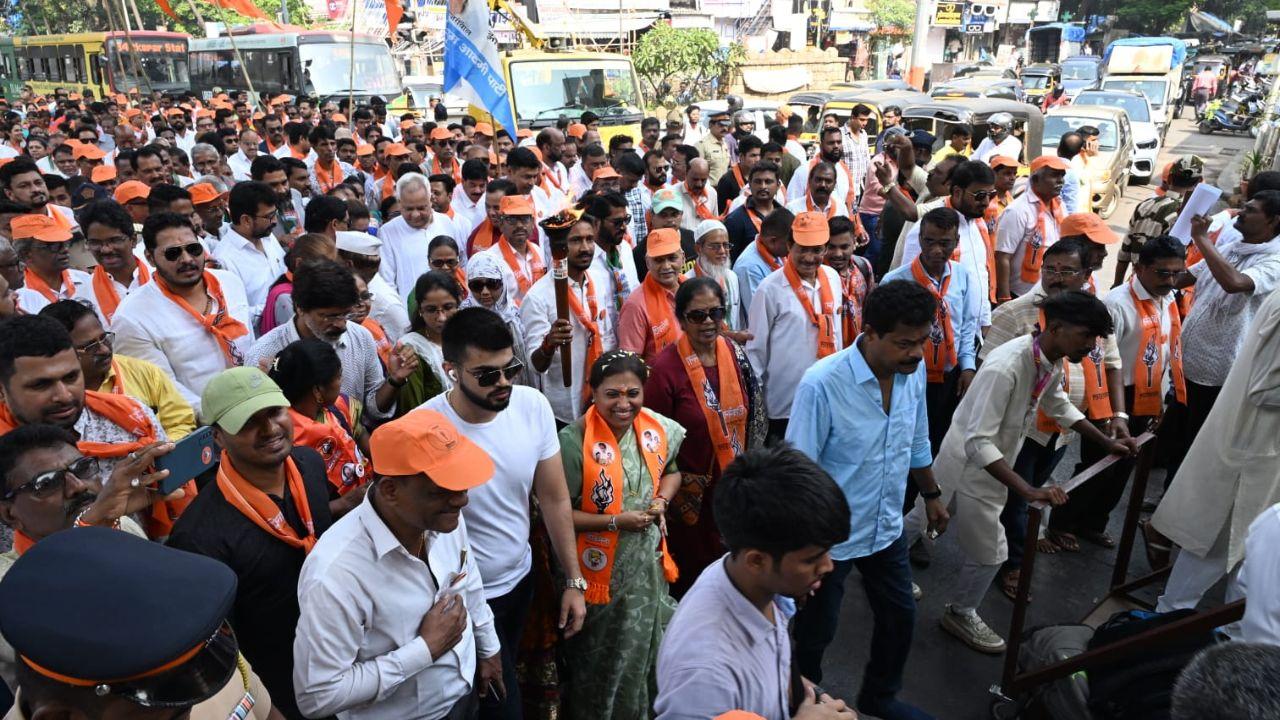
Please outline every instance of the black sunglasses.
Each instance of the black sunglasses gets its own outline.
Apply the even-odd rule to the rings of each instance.
[[[490,387],[495,385],[498,381],[500,376],[504,377],[509,381],[517,377],[524,368],[524,364],[518,360],[514,360],[503,368],[491,368],[467,370],[476,379],[477,383],[480,387]]]
[[[199,258],[205,253],[204,246],[198,242],[194,242],[184,245],[171,246],[165,249],[162,254],[165,259],[170,262],[176,262],[185,253],[193,258]]]
[[[722,321],[726,315],[726,308],[721,306],[712,308],[705,310],[690,310],[685,312],[684,317],[689,321],[696,324],[701,324],[710,319],[718,323]]]
[[[495,292],[501,289],[503,285],[503,280],[499,279],[479,278],[468,281],[468,288],[474,293],[479,293],[486,290]]]
[[[97,479],[100,474],[100,464],[95,458],[81,457],[64,468],[48,471],[38,474],[30,481],[6,493],[3,497],[3,501],[12,501],[17,495],[29,492],[35,499],[44,499],[62,491],[68,473],[82,480],[89,481]]]

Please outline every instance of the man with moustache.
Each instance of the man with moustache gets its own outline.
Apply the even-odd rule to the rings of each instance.
[[[455,213],[455,218],[460,217],[466,221],[470,233],[487,219],[485,203],[489,168],[486,160],[471,159],[463,162],[461,170],[462,182],[456,186],[453,192],[451,205]],[[465,238],[454,238],[462,245]]]
[[[43,175],[33,161],[24,157],[19,157],[0,168],[0,185],[3,189],[7,199],[27,206],[31,214],[43,214],[54,220],[59,226],[68,230],[74,235],[80,231],[71,209],[53,204]],[[87,176],[91,173],[81,173]]]
[[[686,280],[695,277],[710,277],[719,283],[725,295],[725,322],[730,332],[726,333],[742,344],[746,342],[745,311],[742,301],[738,275],[732,270],[730,262],[730,246],[727,231],[719,220],[703,220],[695,232],[695,259],[693,267],[683,275]]]
[[[829,219],[839,216],[848,216],[848,211],[843,201],[834,195],[837,182],[836,166],[824,160],[814,164],[809,170],[808,186],[805,195],[788,201],[786,207],[794,213],[813,211],[825,214]]]
[[[255,366],[225,370],[208,383],[202,397],[202,418],[213,427],[215,440],[222,450],[216,481],[208,484],[175,525],[169,546],[216,559],[234,570],[238,580],[229,619],[236,629],[243,654],[261,678],[279,711],[291,720],[301,717],[293,693],[293,642],[299,614],[297,584],[304,559],[332,522],[328,500],[329,486],[322,457],[313,449],[294,445],[288,401],[274,382]]]
[[[541,155],[542,168],[541,177],[538,185],[547,197],[550,205],[558,208],[557,203],[568,203],[573,193],[568,171],[561,162],[563,146],[565,141],[563,133],[554,127],[547,127],[540,131],[536,137],[536,146]]]
[[[618,330],[618,347],[641,355],[646,364],[651,364],[657,354],[677,340],[681,332],[675,313],[675,293],[680,284],[684,258],[678,231],[670,228],[652,231],[646,239],[646,277],[636,292],[632,292],[621,308]]]
[[[148,217],[142,233],[146,259],[156,269],[151,281],[123,300],[112,321],[117,352],[153,363],[173,378],[184,398],[199,413],[200,394],[209,380],[223,370],[241,364],[253,340],[250,311],[242,283],[234,273],[205,268],[206,254],[187,217],[173,213],[161,213]]]
[[[796,169],[787,186],[787,198],[789,202],[804,199],[809,193],[809,175],[819,163],[829,163],[834,169],[836,174],[833,195],[847,210],[852,210],[851,204],[856,200],[854,193],[857,187],[849,166],[845,161],[845,155],[841,129],[834,127],[826,127],[821,130],[820,135],[819,156]]]
[[[124,298],[151,280],[151,271],[135,255],[137,239],[132,218],[121,205],[112,200],[105,199],[92,202],[79,212],[79,223],[85,231],[87,248],[97,263],[86,293],[106,327],[110,328],[113,316]]]
[[[87,299],[91,282],[90,276],[82,271],[70,268],[71,231],[48,216],[41,214],[16,215],[10,222],[10,231],[14,251],[25,266],[23,273],[23,287],[16,290],[19,306],[26,312],[37,312],[43,307],[58,300],[76,298]]]
[[[856,249],[866,240],[852,218],[841,216],[828,218],[830,236],[823,262],[840,274],[844,294],[843,345],[848,348],[862,331],[863,309],[867,295],[876,284],[872,267],[866,259],[855,254]]]
[[[714,187],[709,187],[710,167],[705,159],[696,156],[688,162],[688,169],[682,182],[678,182],[673,186],[680,193],[684,207],[684,218],[682,227],[693,230],[702,220],[719,219],[717,212],[717,195]]]
[[[528,498],[534,494],[563,578],[558,626],[568,638],[579,630],[585,616],[584,583],[579,569],[575,536],[553,411],[546,397],[536,389],[513,384],[523,367],[513,354],[513,338],[502,317],[482,308],[463,308],[445,324],[442,340],[446,370],[452,378],[453,390],[428,400],[423,409],[437,412],[490,456],[496,469],[490,481],[471,491],[464,515],[501,646],[510,650],[502,655],[504,683],[508,691],[505,697],[487,696],[481,700],[480,718],[521,718],[521,705],[515,661],[534,591],[530,540],[532,517]],[[513,437],[526,438],[527,442],[511,443]]]
[[[681,268],[682,272],[691,270],[697,257],[694,232],[682,227],[684,205],[678,192],[672,187],[662,187],[653,194],[649,214],[649,231],[667,228],[676,230],[680,236],[681,248],[685,255],[685,265]],[[641,239],[635,246],[632,253],[639,280],[643,281],[647,273],[644,260],[647,250],[646,239]]]
[[[408,297],[420,275],[430,270],[427,247],[431,239],[439,235],[458,238],[457,228],[450,217],[432,210],[430,185],[426,176],[416,172],[409,172],[396,181],[396,193],[400,206],[400,216],[385,224],[379,229],[378,236],[383,241],[380,274],[394,286],[401,297]]]
[[[497,227],[500,233],[495,244],[484,251],[494,256],[502,271],[507,296],[518,307],[536,282],[547,274],[547,263],[537,242],[536,210],[533,201],[526,195],[509,194],[501,197],[499,202]]]
[[[743,206],[731,212],[723,219],[732,245],[732,255],[736,260],[747,247],[753,243],[760,232],[763,221],[778,207],[777,196],[779,185],[779,167],[771,163],[759,162],[752,166],[747,179],[750,194]]]
[[[1000,218],[995,240],[996,303],[1005,302],[1014,296],[1028,293],[1040,279],[1039,270],[1045,250],[1060,239],[1059,224],[1066,215],[1060,197],[1070,163],[1057,156],[1042,155],[1031,162],[1031,175],[1029,189],[1012,202]]]
[[[250,304],[254,326],[262,314],[268,292],[276,279],[285,272],[284,249],[272,234],[279,221],[279,194],[264,182],[251,181],[236,184],[232,187],[228,198],[230,221],[222,233],[213,255],[222,267],[234,273],[241,281]]]
[[[54,425],[72,434],[82,453],[97,460],[103,474],[110,475],[118,465],[130,465],[136,456],[155,444],[168,441],[164,430],[151,410],[132,397],[85,389],[83,375],[69,334],[59,321],[38,314],[14,317],[0,325],[0,435],[23,425],[45,424]],[[195,483],[186,483],[183,498],[168,501],[156,496],[142,519],[147,535],[153,539],[168,538],[174,522],[196,494]]]
[[[260,139],[258,133],[251,128],[242,129],[238,138],[238,151],[228,157],[227,162],[232,172],[233,178],[238,181],[244,181],[251,178],[251,166],[259,154]]]

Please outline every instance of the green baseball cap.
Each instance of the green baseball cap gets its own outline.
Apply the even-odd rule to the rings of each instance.
[[[291,405],[276,383],[257,367],[237,367],[223,371],[208,382],[202,394],[201,402],[202,408],[201,414],[205,423],[218,426],[227,432],[234,434],[240,432],[251,417],[262,409],[286,407]]]
[[[667,209],[677,209],[683,211],[684,207],[683,200],[679,194],[670,187],[664,187],[653,193],[651,208],[654,215],[656,215]]]

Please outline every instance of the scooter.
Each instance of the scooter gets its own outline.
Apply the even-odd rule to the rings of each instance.
[[[1201,134],[1211,134],[1220,130],[1257,137],[1257,123],[1256,102],[1252,99],[1243,102],[1235,99],[1227,100],[1215,99],[1206,104],[1202,118],[1199,123],[1198,128]]]

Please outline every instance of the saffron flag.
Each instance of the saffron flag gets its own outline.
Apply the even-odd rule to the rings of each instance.
[[[395,44],[397,28],[403,15],[403,8],[398,0],[385,0],[385,4],[389,35],[393,45]]]
[[[486,0],[449,0],[445,35],[443,92],[456,94],[469,99],[474,104],[488,111],[495,121],[514,136],[517,129],[498,54],[497,43],[490,26],[490,12]]]
[[[174,20],[181,22],[173,10],[168,0],[156,0],[157,4],[162,11],[163,12]]]
[[[270,22],[274,19],[267,15],[250,0],[208,0],[213,4],[221,8],[228,9],[247,17],[258,19]]]

